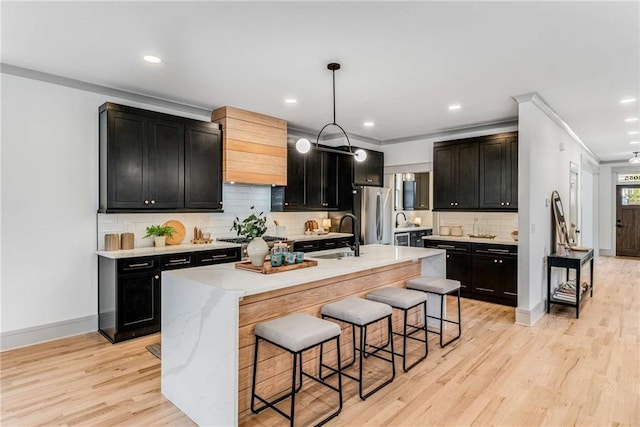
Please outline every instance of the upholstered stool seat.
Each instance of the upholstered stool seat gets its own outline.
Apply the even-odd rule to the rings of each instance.
[[[316,381],[338,393],[339,397],[339,408],[315,425],[321,425],[340,414],[342,407],[342,391],[340,349],[340,339],[341,329],[337,324],[302,313],[297,313],[257,324],[254,331],[255,339],[251,408],[253,412],[257,413],[269,407],[285,417],[290,421],[290,425],[294,426],[295,402],[295,396],[302,387],[303,375]],[[262,340],[266,341],[282,349],[287,351],[293,355],[292,378],[291,392],[270,402],[256,393],[256,383],[258,363],[259,345]],[[337,356],[338,387],[336,387],[326,382],[320,375],[316,377],[304,372],[302,356],[303,352],[314,347],[322,345],[332,340],[336,340]],[[290,397],[291,405],[290,413],[286,414],[274,405]],[[256,399],[263,403],[262,407],[257,408],[255,404]],[[299,373],[299,385],[296,385],[296,373]]]
[[[403,363],[403,369],[405,373],[427,357],[428,353],[427,320],[427,294],[420,291],[394,287],[387,287],[374,290],[366,295],[367,299],[387,304],[393,308],[402,310],[403,314],[403,333],[392,333],[395,335],[401,335],[403,338],[403,348],[401,353],[394,353],[402,357]],[[408,367],[406,366],[407,354],[407,339],[423,342],[425,346],[424,355]],[[422,326],[408,324],[408,313],[411,309],[422,306]],[[424,331],[424,339],[417,338],[412,336],[415,332]],[[408,332],[408,327],[413,330]]]
[[[428,315],[428,318],[438,319],[440,324],[438,331],[428,331],[440,335],[440,345],[442,348],[461,337],[461,319],[460,290],[461,286],[460,281],[438,277],[423,276],[418,278],[412,279],[407,282],[407,288],[424,292],[430,294],[438,295],[441,300],[440,315],[439,317]],[[448,295],[452,294],[457,292],[457,302],[458,316],[457,321],[450,320],[443,316],[447,294]],[[444,332],[445,334],[444,322],[455,324],[458,326],[458,335],[443,343]]]
[[[392,309],[389,305],[356,297],[351,297],[324,305],[321,309],[322,319],[326,318],[351,325],[353,357],[350,362],[343,366],[343,370],[350,367],[356,363],[356,352],[359,356],[359,371],[357,376],[351,375],[344,372],[340,373],[334,368],[323,363],[322,358],[322,345],[320,357],[320,369],[325,368],[332,372],[326,377],[336,374],[343,375],[359,383],[359,395],[362,401],[393,381],[395,377],[395,364],[392,334]],[[391,377],[368,392],[364,393],[363,388],[363,365],[364,357],[372,356],[390,363],[391,367]],[[385,320],[387,321],[387,344],[373,352],[367,352],[367,327],[373,324]],[[390,354],[390,359],[374,354],[380,350]],[[356,327],[359,332],[359,339],[356,339]],[[385,349],[388,345],[390,350]]]

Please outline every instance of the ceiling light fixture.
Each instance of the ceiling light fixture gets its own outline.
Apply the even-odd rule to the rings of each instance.
[[[146,62],[154,64],[157,64],[162,62],[161,58],[151,55],[145,55],[143,58]]]
[[[635,135],[639,133],[639,131],[635,130],[634,131],[630,131],[626,133],[629,135]]]
[[[366,152],[360,148],[354,152],[352,150],[348,135],[342,127],[336,123],[335,102],[335,71],[339,70],[341,66],[337,63],[328,63],[327,68],[332,71],[333,85],[333,122],[326,124],[320,131],[317,136],[315,144],[315,149],[319,151],[332,152],[340,153],[344,154],[345,152],[341,150],[324,147],[320,147],[319,144],[320,137],[324,130],[329,126],[334,126],[340,129],[340,130],[345,136],[348,146],[348,150],[347,154],[354,156],[355,160],[362,163],[366,158]],[[309,140],[305,138],[301,138],[296,143],[296,150],[302,153],[307,153],[311,148],[311,144]]]
[[[461,105],[455,104],[457,105],[451,105],[447,108],[450,110],[459,110],[461,109]]]
[[[629,117],[631,118],[627,118],[623,121],[628,122],[634,122],[638,121],[638,117]]]
[[[633,152],[635,156],[629,159],[629,163],[636,164],[640,164],[640,157],[638,157],[638,153],[640,153],[640,152],[636,151],[637,152]]]
[[[287,104],[296,104],[297,102],[297,100],[292,98],[288,98],[283,101]]]
[[[625,98],[620,100],[620,103],[623,104],[627,104],[632,103],[636,101],[636,98],[632,97],[630,98]]]
[[[363,123],[363,126],[368,127],[372,127],[374,126],[374,122],[372,121],[367,121]]]

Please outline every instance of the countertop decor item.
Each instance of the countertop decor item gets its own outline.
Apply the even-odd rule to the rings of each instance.
[[[146,227],[146,234],[144,238],[150,237],[154,237],[154,245],[158,247],[165,246],[167,237],[171,237],[176,231],[172,226],[154,225]]]
[[[510,233],[512,238],[513,238],[514,241],[518,241],[518,230],[515,230]]]
[[[166,226],[174,227],[175,231],[171,236],[167,236],[166,243],[168,245],[175,245],[179,244],[184,240],[186,233],[185,227],[180,221],[176,220],[170,220],[166,222],[161,226],[167,227]]]
[[[450,232],[451,230],[449,226],[440,226],[439,229],[439,235],[445,236],[449,236],[451,234]]]
[[[197,227],[194,227],[193,234],[193,238],[190,243],[197,244],[207,244],[212,242],[213,241],[210,237],[210,233],[203,233],[202,230]]]
[[[347,154],[352,155],[357,162],[364,162],[367,156],[365,151],[361,149],[358,149],[353,152],[349,138],[345,130],[341,126],[336,123],[335,104],[335,71],[339,70],[342,66],[338,63],[329,63],[326,68],[332,72],[333,84],[333,122],[324,125],[317,136],[314,149],[318,151],[334,152],[342,154]],[[344,135],[346,139],[348,147],[348,152],[325,147],[320,147],[319,144],[320,137],[325,129],[330,126],[336,126]],[[311,148],[311,144],[309,140],[305,138],[297,139],[296,148],[300,153],[307,153]]]
[[[117,234],[105,234],[104,238],[105,240],[105,251],[115,251],[120,249],[119,244],[119,235]]]
[[[462,226],[451,226],[450,231],[451,236],[459,237],[463,235],[463,231]]]
[[[126,232],[121,234],[121,242],[120,246],[122,250],[130,250],[135,248],[135,237],[134,233]]]
[[[260,237],[267,231],[266,218],[263,212],[257,213],[254,206],[249,207],[254,212],[241,221],[238,216],[235,218],[231,230],[235,230],[238,236],[249,237]]]

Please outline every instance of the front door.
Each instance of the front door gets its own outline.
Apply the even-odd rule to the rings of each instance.
[[[616,256],[627,256],[640,257],[640,185],[636,186],[617,186],[616,233]]]

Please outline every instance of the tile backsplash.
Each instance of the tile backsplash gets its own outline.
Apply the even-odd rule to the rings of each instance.
[[[274,219],[278,221],[280,225],[286,227],[286,237],[303,234],[305,221],[313,219],[318,221],[327,217],[327,212],[270,212],[271,198],[271,187],[267,186],[239,184],[224,184],[224,212],[220,213],[138,213],[116,214],[98,214],[97,245],[98,250],[104,250],[104,234],[115,233],[132,232],[135,236],[135,247],[144,247],[153,246],[153,239],[143,238],[149,225],[161,224],[169,220],[177,220],[183,223],[186,229],[186,236],[183,243],[187,243],[193,236],[193,228],[198,227],[204,232],[209,232],[213,238],[236,237],[236,232],[231,229],[235,217],[244,218],[250,214],[252,205],[259,212],[264,212],[267,218],[267,234],[272,235],[276,234]]]
[[[511,239],[511,232],[518,229],[518,213],[470,212],[440,212],[434,214],[434,234],[438,234],[438,227],[443,226],[462,225],[463,229],[463,235],[472,234],[474,221],[477,217],[478,220],[476,233],[494,234],[501,239]]]

